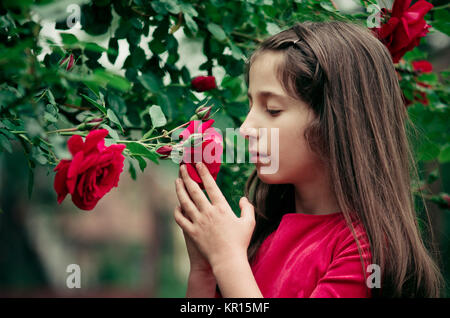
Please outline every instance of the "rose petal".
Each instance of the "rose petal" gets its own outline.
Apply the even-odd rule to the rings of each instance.
[[[411,2],[411,0],[395,0],[393,5],[392,12],[392,16],[394,17],[398,17],[400,18],[403,14],[409,7]]]
[[[424,18],[425,15],[434,7],[433,4],[423,0],[420,0],[414,4],[409,8],[405,14],[408,18],[409,19],[414,19],[411,21],[416,21]]]
[[[73,156],[75,156],[77,152],[82,151],[83,149],[84,143],[82,137],[79,135],[72,135],[67,142],[68,148],[72,155]]]
[[[87,153],[95,149],[97,149],[97,151],[101,151],[105,148],[104,145],[104,139],[108,134],[108,130],[104,129],[100,129],[98,130],[94,130],[90,131],[86,138],[85,143],[84,152]]]
[[[54,184],[54,189],[57,194],[57,202],[60,204],[65,198],[68,193],[68,189],[66,184],[67,176],[67,172],[70,165],[70,161],[68,160],[61,160],[59,164],[55,167],[54,171],[58,171],[55,175]]]
[[[214,121],[214,119],[210,119],[206,121],[202,123],[202,124],[199,128],[198,132],[201,133],[203,133],[209,128],[213,125]]]
[[[82,152],[78,152],[74,157],[72,161],[68,170],[67,177],[67,188],[68,186],[69,193],[73,194],[74,193],[77,180],[78,176],[78,172],[84,158],[84,153]]]

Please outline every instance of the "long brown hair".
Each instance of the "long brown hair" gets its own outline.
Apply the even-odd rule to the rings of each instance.
[[[418,180],[417,167],[410,138],[414,138],[413,132],[417,131],[408,116],[394,66],[388,50],[365,26],[354,23],[332,21],[328,22],[303,22],[268,38],[256,49],[246,63],[245,79],[248,87],[250,66],[262,52],[282,52],[285,60],[278,67],[277,76],[288,94],[303,101],[312,108],[316,116],[305,132],[305,138],[312,150],[316,152],[327,166],[341,211],[357,243],[360,248],[352,223],[354,216],[366,229],[372,255],[372,263],[380,265],[382,285],[381,289],[373,288],[372,297],[439,297],[444,284],[442,276],[430,250],[435,248],[433,243],[427,248],[418,226],[411,180]],[[260,245],[269,234],[277,228],[283,214],[295,211],[294,189],[292,184],[266,184],[260,180],[255,169],[246,182],[245,194],[256,208],[256,225],[248,251],[249,260],[252,261]],[[427,215],[425,201],[421,198]]]

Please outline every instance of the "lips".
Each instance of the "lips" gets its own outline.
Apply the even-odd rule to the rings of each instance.
[[[268,155],[264,153],[259,153],[258,151],[250,150],[249,149],[249,153],[253,156],[267,157]]]
[[[268,156],[264,154],[260,154],[259,152],[249,151],[251,158],[255,158],[254,159],[255,162],[264,163],[268,163],[270,160],[269,156]]]

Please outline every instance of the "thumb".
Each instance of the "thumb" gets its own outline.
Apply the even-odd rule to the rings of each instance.
[[[239,204],[241,211],[241,218],[249,219],[253,219],[255,218],[254,207],[248,200],[246,197],[241,197]]]

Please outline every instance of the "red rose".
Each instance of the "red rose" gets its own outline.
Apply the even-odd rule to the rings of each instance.
[[[433,6],[432,4],[426,1],[422,0],[417,1],[414,5],[410,7],[411,0],[395,0],[392,11],[390,10],[384,10],[392,14],[389,20],[379,28],[373,28],[371,29],[382,42],[386,45],[390,52],[394,63],[398,63],[402,56],[407,52],[420,44],[420,38],[425,36],[429,32],[428,30],[431,26],[427,24],[424,18],[426,14]]]
[[[428,73],[432,72],[433,67],[431,63],[425,60],[420,60],[418,61],[413,61],[412,64],[414,70],[417,71],[424,73]]]
[[[92,210],[100,199],[114,187],[118,187],[119,177],[123,169],[123,163],[125,158],[121,153],[126,146],[122,144],[114,144],[108,147],[104,146],[104,139],[108,134],[107,129],[91,130],[83,142],[81,135],[73,135],[68,141],[68,147],[73,157],[73,160],[62,159],[55,169],[56,173],[54,183],[54,188],[58,196],[57,200],[59,204],[63,201],[68,193],[72,195],[72,200],[77,207],[84,210]]]
[[[211,127],[215,120],[211,119],[204,122],[197,120],[191,121],[188,127],[180,133],[183,143],[187,141],[192,134],[203,134],[199,144],[194,141],[192,146],[189,142],[187,146],[184,146],[183,158],[180,164],[185,164],[188,172],[191,178],[198,183],[201,189],[205,189],[201,179],[196,170],[195,166],[195,162],[199,162],[198,157],[204,163],[215,180],[216,180],[221,164],[221,157],[223,150],[223,140],[222,136],[215,128]]]
[[[429,73],[431,72],[433,68],[431,63],[425,60],[421,60],[417,61],[413,61],[412,64],[414,71],[425,73]],[[425,92],[417,90],[416,89],[413,93],[414,97],[414,101],[420,102],[424,105],[428,106],[429,105],[429,101]],[[417,82],[417,85],[427,88],[431,88],[431,85],[421,82]],[[406,107],[410,106],[413,102],[405,97],[405,101]]]
[[[215,77],[213,76],[199,76],[192,79],[191,83],[191,87],[195,90],[199,92],[207,91],[216,88]]]

